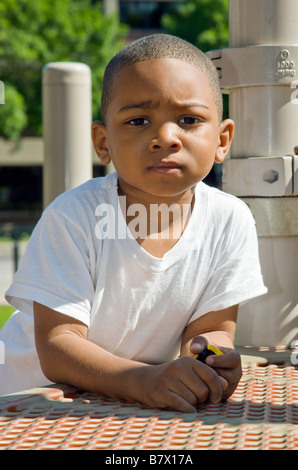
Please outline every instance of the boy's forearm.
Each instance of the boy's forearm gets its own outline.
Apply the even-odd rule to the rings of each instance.
[[[192,356],[197,353],[197,348],[193,346],[197,342],[203,346],[210,344],[213,344],[214,346],[233,349],[234,345],[233,344],[236,326],[236,322],[238,307],[237,305],[222,310],[211,312],[200,317],[189,324],[185,330],[182,338],[181,351],[181,356]]]
[[[98,394],[135,402],[140,402],[151,407],[169,407],[184,412],[194,412],[196,404],[205,401],[209,395],[214,402],[218,402],[222,394],[221,382],[216,373],[204,365],[190,358],[184,358],[157,365],[150,365],[117,357],[85,339],[64,334],[57,336],[49,342],[43,351],[47,351],[45,357],[41,353],[41,361],[45,372],[49,379],[55,382],[67,383]]]
[[[148,365],[141,363],[121,358],[116,356],[84,338],[71,334],[62,334],[51,339],[40,354],[41,365],[44,373],[50,381],[57,383],[66,383],[99,394],[110,396],[115,398],[119,398],[138,401],[139,397],[138,383],[136,377],[139,371]]]
[[[142,363],[121,358],[114,355],[87,339],[88,329],[86,325],[79,321],[58,312],[38,303],[34,302],[35,343],[42,370],[46,377],[54,383],[66,383],[96,393],[119,398],[138,400],[142,394],[141,387],[142,381],[137,379],[148,366]]]

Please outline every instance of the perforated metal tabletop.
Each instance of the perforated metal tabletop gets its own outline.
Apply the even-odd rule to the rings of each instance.
[[[298,450],[298,367],[291,362],[291,353],[287,351],[270,351],[265,349],[256,351],[251,349],[243,351],[243,376],[234,394],[227,402],[218,404],[206,404],[199,406],[197,412],[192,414],[183,414],[171,410],[151,409],[138,404],[122,402],[109,398],[101,397],[67,386],[58,385],[0,397],[0,450],[58,450],[74,449],[91,450],[174,450]]]

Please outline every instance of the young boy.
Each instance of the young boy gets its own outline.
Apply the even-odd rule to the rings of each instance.
[[[46,209],[33,234],[14,281],[7,293],[7,300],[19,310],[1,331],[0,339],[5,343],[5,364],[0,366],[0,394],[51,383],[67,383],[103,395],[140,402],[153,407],[170,407],[183,412],[194,412],[198,404],[208,400],[215,403],[230,396],[236,387],[241,375],[240,357],[232,348],[238,304],[266,292],[260,271],[254,221],[246,205],[234,197],[201,183],[216,162],[221,163],[228,153],[235,125],[230,119],[222,121],[222,99],[215,67],[201,51],[181,39],[166,35],[152,35],[129,44],[112,59],[106,68],[102,96],[102,122],[93,122],[92,136],[95,149],[102,163],[113,162],[116,172],[104,178],[95,179],[61,195]],[[209,357],[205,364],[194,357],[209,343],[222,349],[223,354]]]

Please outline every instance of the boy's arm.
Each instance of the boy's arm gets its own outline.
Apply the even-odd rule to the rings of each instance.
[[[83,323],[40,304],[34,302],[35,338],[37,351],[43,372],[50,381],[58,383],[66,383],[101,395],[141,402],[152,407],[170,407],[183,412],[195,412],[197,404],[203,402],[208,398],[213,402],[219,402],[222,396],[223,386],[226,382],[211,368],[190,357],[186,357],[163,364],[151,365],[118,357],[91,342],[87,338],[87,327]]]
[[[181,356],[195,356],[203,350],[205,346],[213,345],[219,348],[224,354],[221,356],[210,356],[206,359],[206,363],[217,371],[219,375],[227,380],[228,386],[223,395],[224,399],[228,398],[233,392],[237,386],[242,374],[240,355],[234,349],[233,345],[238,309],[238,305],[218,311],[210,312],[206,314],[189,324],[184,333],[181,346]]]
[[[131,390],[126,381],[128,377],[127,371],[136,368],[143,368],[145,364],[120,358],[115,356],[87,339],[88,328],[82,322],[55,311],[43,305],[34,302],[34,318],[36,347],[42,370],[46,377],[54,383],[66,383],[95,393],[108,395],[116,398],[137,399],[131,394]]]

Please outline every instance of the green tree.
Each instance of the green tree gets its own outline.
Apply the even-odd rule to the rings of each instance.
[[[5,104],[0,106],[0,135],[12,139],[18,139],[25,130],[34,135],[42,135],[42,112],[41,93],[42,69],[48,63],[58,61],[68,61],[83,62],[90,66],[92,73],[93,99],[93,114],[98,118],[100,111],[100,100],[101,86],[104,69],[107,62],[122,46],[124,38],[127,32],[127,27],[119,24],[117,16],[104,17],[101,10],[101,5],[88,0],[1,0],[0,5],[0,79],[5,83]]]
[[[176,35],[190,42],[198,47],[205,52],[214,49],[225,47],[228,45],[228,24],[229,0],[187,0],[177,8],[177,12],[170,15],[164,15],[162,19],[162,25],[168,33]]]

